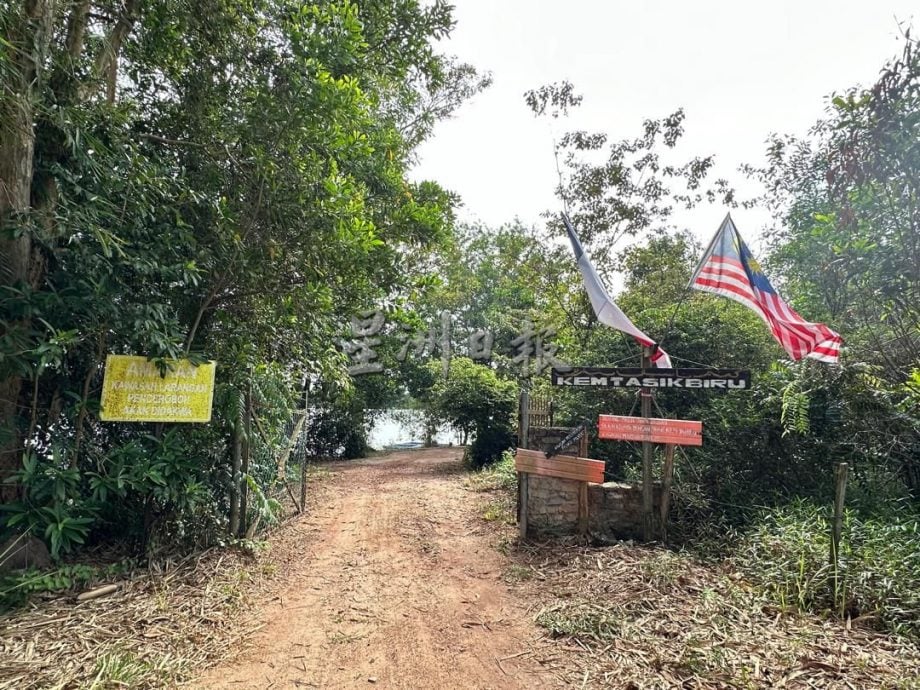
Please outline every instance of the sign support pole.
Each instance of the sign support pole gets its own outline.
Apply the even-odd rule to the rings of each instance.
[[[230,496],[229,535],[234,538],[238,536],[240,524],[240,495],[242,452],[242,411],[239,411],[234,422],[233,431],[232,458]]]
[[[301,464],[300,507],[300,512],[306,512],[308,468],[307,454],[304,452]],[[304,384],[303,399],[304,417],[306,420],[309,413],[309,404],[310,382],[309,378],[305,377]]]
[[[642,511],[643,519],[643,538],[645,542],[650,542],[654,539],[653,517],[652,466],[653,446],[651,440],[642,440],[642,479],[643,507]],[[640,390],[641,414],[642,418],[651,418],[652,394],[650,389],[643,386]],[[643,346],[641,365],[643,370],[649,368],[651,364],[651,348]]]
[[[528,501],[529,487],[528,472],[518,472],[518,504],[519,532],[521,541],[526,540],[528,528]],[[520,395],[519,447],[529,449],[529,425],[530,403],[529,392],[527,388],[522,388]]]
[[[579,509],[578,524],[579,534],[583,537],[587,537],[589,533],[588,500],[588,481],[582,481],[579,486]],[[582,436],[579,443],[578,457],[588,458],[588,436],[586,431]]]
[[[662,472],[662,488],[660,508],[661,532],[661,539],[663,543],[667,543],[667,534],[670,502],[670,498],[673,475],[675,444],[667,444],[665,447],[665,455],[664,464]]]

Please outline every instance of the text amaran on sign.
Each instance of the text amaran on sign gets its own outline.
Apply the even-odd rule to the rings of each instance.
[[[598,424],[599,438],[612,440],[645,441],[667,444],[702,446],[702,421],[697,421],[610,415],[600,415]]]
[[[104,421],[147,422],[191,422],[207,423],[211,418],[216,363],[210,361],[196,366],[185,360],[169,361],[171,369],[164,377],[153,363],[141,356],[108,355],[106,362],[103,384],[100,418]]]

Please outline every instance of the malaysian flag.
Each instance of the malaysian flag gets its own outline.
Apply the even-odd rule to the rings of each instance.
[[[651,360],[658,368],[671,368],[671,362],[668,354],[643,332],[635,326],[610,297],[581,243],[567,215],[562,215],[579,269],[583,277],[590,301],[599,321],[617,330],[627,333],[642,345],[652,348]]]
[[[701,260],[690,281],[689,287],[725,296],[751,308],[767,323],[776,339],[795,362],[805,356],[825,362],[838,363],[842,338],[824,324],[807,322],[785,303],[775,291],[736,229],[728,214]]]

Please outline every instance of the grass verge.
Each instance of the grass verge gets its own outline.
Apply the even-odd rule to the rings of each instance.
[[[830,562],[830,524],[826,508],[805,502],[798,503],[762,512],[740,539],[730,560],[731,564],[783,610],[810,611],[857,619],[876,628],[920,639],[920,517],[904,509],[892,510],[882,517],[866,517],[850,511],[846,515],[839,557],[839,569],[835,573]]]

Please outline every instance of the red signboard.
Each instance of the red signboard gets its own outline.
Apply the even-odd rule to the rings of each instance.
[[[597,483],[603,483],[605,463],[601,461],[571,456],[557,455],[547,458],[544,452],[518,448],[516,452],[516,471],[525,473]]]
[[[696,421],[609,415],[600,415],[598,424],[599,432],[599,438],[632,441],[649,441],[657,443],[696,446],[702,446],[702,422]]]

